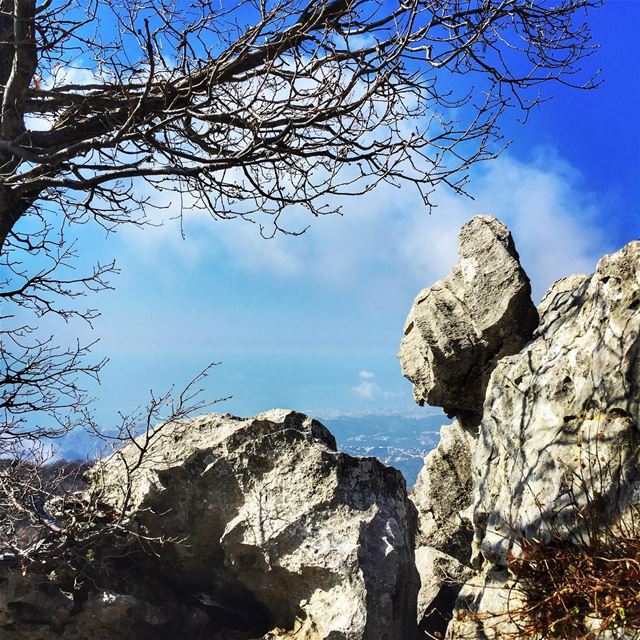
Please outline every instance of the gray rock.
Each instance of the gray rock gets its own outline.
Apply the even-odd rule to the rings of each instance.
[[[452,615],[460,589],[473,574],[472,570],[452,557],[428,546],[423,546],[416,549],[416,564],[420,578],[421,586],[418,596],[417,618],[418,622],[419,637],[433,637],[437,633],[444,634]]]
[[[473,484],[471,464],[476,438],[455,422],[450,425],[441,427],[439,445],[426,456],[424,465],[412,490],[410,496],[418,511],[418,529],[416,539],[416,547],[429,546],[451,556],[464,564],[468,564],[470,560],[473,535],[473,527],[470,515],[464,512],[471,507],[473,499]]]
[[[247,420],[214,414],[163,427],[140,468],[131,479],[131,500],[127,508],[128,525],[143,535],[164,540],[158,547],[159,564],[175,584],[216,594],[240,607],[266,610],[274,629],[270,637],[321,639],[405,640],[414,636],[418,578],[414,563],[415,510],[408,499],[402,474],[372,458],[354,458],[336,451],[334,438],[321,424],[301,414],[276,409]],[[107,499],[118,509],[122,503],[126,475],[124,461],[131,465],[139,451],[131,444],[104,463],[94,480],[107,486]]]
[[[4,570],[0,575],[0,640],[50,640],[55,637],[70,640],[112,640],[116,638],[123,640],[139,640],[143,638],[154,638],[158,640],[172,640],[178,636],[187,637],[194,635],[206,628],[209,620],[202,610],[180,604],[162,585],[154,584],[156,601],[152,603],[136,595],[98,589],[88,592],[82,600],[74,598],[73,594],[58,583],[55,575],[43,576],[32,573],[25,575],[19,570]],[[139,581],[144,583],[144,577],[140,576]]]
[[[475,437],[455,423],[441,427],[439,446],[429,453],[410,496],[418,511],[418,528],[416,536],[416,563],[420,576],[421,586],[418,598],[418,620],[420,637],[433,637],[436,632],[443,634],[450,619],[460,587],[472,572],[466,565],[470,559],[473,530],[470,514],[464,512],[472,506],[473,491],[471,461],[475,443]]]
[[[441,406],[448,415],[458,417],[467,425],[478,425],[489,377],[498,360],[504,356],[517,353],[531,337],[539,319],[531,298],[530,283],[522,268],[510,233],[504,225],[491,216],[477,216],[463,226],[459,238],[459,261],[447,277],[418,294],[406,321],[399,356],[403,373],[414,384],[414,395],[418,404]]]
[[[513,577],[507,569],[487,564],[480,572],[468,579],[459,592],[453,619],[448,626],[445,636],[447,640],[503,640],[507,638],[525,638],[519,625],[510,612],[522,608],[524,603]]]
[[[545,538],[551,533],[569,536],[578,535],[586,514],[610,521],[625,509],[638,481],[640,372],[640,242],[632,242],[621,250],[600,260],[594,274],[588,278],[578,276],[556,282],[541,304],[542,318],[533,341],[518,354],[500,360],[488,386],[480,435],[473,462],[475,482],[474,519],[477,550],[494,564],[503,565],[518,536]]]
[[[521,605],[516,580],[509,569],[510,561],[524,553],[519,543],[524,539],[541,541],[560,538],[581,544],[600,531],[616,532],[636,513],[640,498],[640,242],[632,242],[616,253],[601,258],[593,276],[574,275],[555,282],[539,306],[540,324],[531,342],[518,354],[500,360],[489,381],[478,442],[473,457],[474,498],[473,515],[475,533],[473,562],[478,571],[461,589],[447,639],[498,639],[517,632],[512,615]],[[585,613],[585,623],[597,623],[596,610]],[[623,630],[612,630],[607,637],[627,638]]]

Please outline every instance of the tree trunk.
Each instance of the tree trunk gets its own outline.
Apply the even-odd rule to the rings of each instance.
[[[4,254],[5,243],[9,234],[17,222],[26,212],[36,199],[18,199],[12,191],[3,185],[0,185],[0,255]]]

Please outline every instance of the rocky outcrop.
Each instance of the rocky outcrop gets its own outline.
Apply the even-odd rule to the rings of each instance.
[[[471,462],[476,438],[455,422],[441,428],[439,445],[425,457],[425,463],[411,492],[411,498],[418,510],[418,528],[416,536],[416,563],[420,577],[421,586],[418,598],[418,618],[419,630],[423,634],[443,633],[447,626],[461,585],[471,574],[469,567],[473,529],[469,510],[472,505],[473,491],[473,480],[471,474]]]
[[[157,549],[157,565],[173,583],[192,591],[206,592],[219,606],[263,611],[266,624],[279,629],[270,636],[303,639],[403,640],[414,636],[418,581],[413,552],[415,512],[406,495],[402,474],[372,458],[354,458],[336,451],[334,438],[321,424],[301,414],[276,409],[247,420],[214,414],[165,427],[150,446],[141,466],[128,482],[126,468],[134,464],[140,451],[132,444],[106,461],[94,479],[106,488],[106,500],[119,509],[123,499],[121,487],[131,485],[130,501],[127,508],[129,526],[146,537],[164,541]]]
[[[500,360],[488,386],[479,438],[473,460],[475,485],[474,510],[476,553],[495,564],[504,565],[517,536],[544,537],[551,531],[567,536],[581,526],[589,509],[602,509],[601,517],[607,522],[624,510],[639,476],[638,467],[640,449],[638,409],[640,397],[640,242],[631,243],[616,253],[601,259],[592,277],[575,277],[557,282],[543,300],[541,322],[532,342],[516,355]]]
[[[424,465],[411,492],[411,498],[418,511],[418,529],[416,537],[416,547],[429,546],[449,555],[466,564],[470,562],[470,553],[473,530],[470,514],[465,512],[471,507],[473,495],[473,481],[471,473],[471,464],[476,438],[455,423],[441,427],[439,445],[426,456]]]
[[[538,316],[531,299],[530,283],[522,268],[510,233],[504,225],[491,216],[477,216],[463,226],[459,238],[459,261],[446,278],[419,293],[406,320],[399,356],[403,373],[414,385],[414,395],[418,403],[443,407],[448,415],[457,417],[468,425],[477,425],[481,414],[485,391],[491,373],[500,358],[518,352],[530,338],[537,324]]]
[[[408,318],[400,354],[404,374],[413,381],[417,402],[439,405],[462,419],[442,431],[439,447],[429,455],[411,495],[419,513],[416,556],[422,584],[419,599],[419,621],[442,633],[449,613],[454,617],[447,630],[447,638],[500,638],[516,630],[507,611],[518,605],[512,570],[528,541],[568,540],[578,544],[600,526],[614,531],[623,527],[640,500],[640,241],[600,260],[593,276],[573,275],[556,282],[538,306],[539,319],[531,310],[528,281],[521,269],[509,234],[500,223],[484,215],[467,224],[460,235],[460,261],[447,278],[418,295]],[[470,426],[469,415],[481,415],[476,437]],[[440,606],[442,615],[435,620],[424,615]],[[452,592],[458,593],[456,611],[451,611]]]
[[[570,276],[555,283],[535,312],[529,298],[529,285],[506,227],[489,216],[480,216],[463,227],[460,239],[460,261],[448,277],[420,294],[410,314],[400,354],[405,374],[414,381],[416,400],[441,405],[458,419],[442,428],[439,446],[429,454],[409,500],[402,475],[373,458],[355,458],[337,451],[334,438],[322,424],[302,414],[278,409],[247,419],[215,414],[165,424],[94,465],[81,481],[85,466],[78,467],[65,491],[28,490],[23,508],[33,508],[34,518],[3,524],[2,532],[23,525],[24,546],[0,544],[0,640],[93,639],[288,640],[409,640],[445,636],[451,640],[498,640],[517,632],[513,607],[523,604],[519,566],[549,564],[549,540],[560,558],[567,548],[598,549],[598,561],[610,563],[617,535],[628,535],[631,514],[636,513],[635,533],[640,526],[640,241],[600,260],[593,276]],[[583,629],[596,630],[603,619],[572,606],[568,617],[582,616]],[[613,619],[628,626],[628,612],[613,599]],[[556,591],[542,603],[555,603],[563,592],[550,581]],[[625,584],[628,591],[637,583],[634,567]],[[29,477],[38,478],[38,468],[28,466]],[[600,579],[595,597],[607,586]],[[533,611],[528,600],[521,616]],[[100,537],[106,526],[112,539]],[[3,467],[15,471],[14,460]]]
[[[531,300],[529,280],[521,267],[510,233],[504,225],[491,216],[478,216],[465,225],[460,232],[459,247],[460,261],[445,279],[424,290],[417,296],[406,322],[399,356],[403,372],[414,384],[414,394],[418,403],[442,406],[448,414],[458,416],[457,422],[442,428],[439,446],[428,455],[411,496],[418,510],[418,531],[416,539],[416,558],[421,580],[418,619],[421,634],[444,633],[452,614],[457,594],[469,574],[474,530],[470,511],[473,505],[472,457],[476,445],[475,428],[480,420],[485,389],[492,371],[501,357],[518,352],[531,336],[539,318]]]
[[[579,545],[601,531],[630,531],[629,520],[634,518],[637,531],[637,507],[640,502],[640,242],[632,242],[618,252],[600,259],[593,276],[572,276],[554,283],[539,307],[541,321],[533,339],[520,353],[500,360],[489,381],[480,431],[473,458],[474,498],[473,503],[474,537],[473,562],[479,573],[464,584],[457,602],[458,614],[447,630],[449,639],[500,638],[516,630],[511,613],[519,607],[512,568],[528,553],[528,540],[542,545],[564,539]],[[597,624],[597,611],[585,614],[584,626]]]

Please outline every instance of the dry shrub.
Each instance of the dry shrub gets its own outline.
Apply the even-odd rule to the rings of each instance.
[[[605,638],[636,637],[640,635],[640,537],[634,534],[628,535],[609,531],[601,538],[578,544],[555,537],[545,543],[535,540],[522,542],[522,554],[518,557],[511,557],[509,567],[516,578],[519,598],[524,604],[516,610],[508,613],[519,630],[517,637],[571,640]]]
[[[546,534],[544,540],[523,538],[516,541],[517,555],[509,554],[508,568],[514,577],[518,604],[508,615],[519,631],[514,637],[567,640],[597,640],[640,639],[640,511],[629,491],[632,484],[637,482],[636,458],[638,450],[632,438],[632,450],[636,452],[627,459],[602,450],[604,433],[599,429],[597,435],[585,446],[580,438],[576,444],[582,449],[582,465],[573,474],[573,483],[568,494],[568,505],[576,516],[570,533],[555,524],[554,516],[547,518],[541,506],[540,511]]]

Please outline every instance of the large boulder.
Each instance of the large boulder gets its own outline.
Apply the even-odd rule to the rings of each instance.
[[[414,396],[419,405],[426,404],[443,407],[448,415],[457,417],[468,426],[475,426],[479,421],[488,380],[499,359],[518,352],[530,338],[538,322],[537,311],[531,300],[531,290],[529,280],[521,267],[511,234],[505,226],[495,218],[486,215],[475,217],[462,227],[459,237],[459,260],[447,277],[419,293],[406,320],[399,356],[403,374],[414,384]]]
[[[105,498],[117,511],[125,507],[127,526],[145,539],[163,541],[156,546],[157,568],[176,586],[207,593],[210,601],[225,608],[263,611],[273,638],[399,640],[415,637],[418,581],[413,552],[415,510],[408,499],[402,474],[372,458],[354,458],[336,451],[334,438],[320,422],[291,411],[273,410],[250,419],[214,414],[160,427],[138,465],[140,440],[105,461],[95,473],[94,481],[105,490]]]
[[[632,242],[621,250],[600,260],[592,277],[575,276],[555,283],[541,304],[542,319],[533,341],[516,355],[500,360],[488,386],[482,423],[473,462],[475,483],[474,516],[476,546],[483,557],[503,566],[517,536],[543,538],[550,533],[571,535],[593,508],[602,512],[597,516],[608,522],[626,508],[638,479],[640,375],[640,242]]]
[[[555,282],[539,306],[541,322],[531,342],[520,353],[500,360],[490,379],[472,467],[474,483],[473,513],[474,531],[473,565],[479,572],[461,588],[456,613],[447,631],[447,639],[498,639],[517,633],[517,616],[523,612],[517,572],[531,560],[532,548],[544,557],[546,545],[590,553],[596,538],[604,547],[600,554],[615,553],[618,542],[630,531],[638,531],[638,509],[640,493],[640,242],[632,242],[616,253],[601,258],[592,276],[577,275]],[[598,624],[598,606],[577,613],[571,615],[586,628]],[[626,637],[622,631],[611,629],[607,637]],[[601,603],[608,603],[605,584]]]

